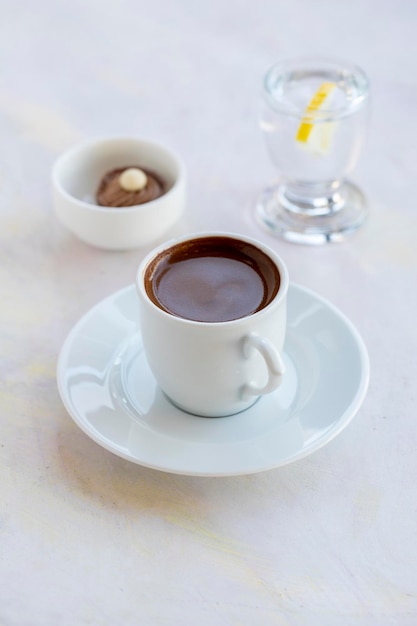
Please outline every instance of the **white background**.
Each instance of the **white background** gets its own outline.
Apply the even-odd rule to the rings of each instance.
[[[0,5],[0,381],[0,623],[5,626],[134,626],[185,625],[218,626],[413,626],[417,620],[417,434],[416,417],[417,210],[416,203],[417,4],[410,0],[349,0],[163,1],[1,0]],[[56,389],[55,366],[61,345],[74,323],[100,299],[133,282],[137,265],[147,249],[118,254],[98,251],[78,241],[56,221],[51,205],[50,170],[57,155],[77,141],[106,134],[132,134],[164,142],[181,153],[189,172],[189,199],[185,217],[172,234],[209,229],[233,230],[260,238],[284,256],[292,279],[331,300],[356,324],[367,345],[372,365],[369,392],[356,418],[336,440],[303,461],[273,471],[236,478],[195,478],[170,475],[140,467],[109,454],[83,434],[64,410]],[[316,248],[297,246],[275,240],[256,225],[252,211],[260,189],[276,175],[268,160],[257,125],[258,100],[263,73],[279,58],[317,54],[339,57],[362,65],[372,83],[372,114],[368,142],[354,176],[368,195],[371,218],[356,236],[343,244]]]

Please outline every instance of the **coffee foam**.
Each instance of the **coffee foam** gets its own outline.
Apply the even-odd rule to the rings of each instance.
[[[220,236],[207,236],[179,243],[162,252],[151,261],[145,272],[145,288],[148,296],[157,307],[172,315],[200,322],[223,322],[245,317],[263,309],[273,300],[279,290],[280,276],[277,267],[270,257],[254,245],[232,237]]]

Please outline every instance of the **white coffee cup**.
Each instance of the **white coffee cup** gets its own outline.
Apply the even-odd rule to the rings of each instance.
[[[262,395],[274,391],[281,383],[285,368],[281,357],[286,331],[286,301],[289,282],[287,269],[280,257],[266,245],[249,237],[231,233],[213,232],[188,235],[158,246],[145,257],[138,269],[136,281],[138,294],[141,331],[146,357],[157,383],[170,400],[181,409],[194,414],[209,417],[219,417],[237,413],[248,408]],[[210,310],[216,299],[222,307],[231,306],[222,320],[216,308]],[[222,285],[208,286],[204,272],[211,272]],[[252,302],[252,291],[258,297],[262,290],[263,303]],[[242,272],[233,284],[235,267]],[[205,263],[216,264],[215,269],[205,269]],[[201,310],[193,309],[195,299]],[[229,286],[229,264],[232,278]],[[203,275],[198,273],[203,263]],[[178,274],[180,283],[175,283]],[[207,257],[218,259],[207,261]]]

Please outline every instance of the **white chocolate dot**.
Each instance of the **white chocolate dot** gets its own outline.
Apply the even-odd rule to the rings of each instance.
[[[147,181],[147,177],[145,173],[141,169],[137,168],[128,168],[121,173],[119,177],[119,184],[122,189],[126,191],[139,191],[146,187]]]

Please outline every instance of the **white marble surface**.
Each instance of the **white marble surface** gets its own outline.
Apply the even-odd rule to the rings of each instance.
[[[206,2],[63,0],[57,3],[0,0],[0,242],[2,295],[0,318],[1,375],[0,623],[5,626],[221,625],[234,626],[411,626],[417,623],[417,441],[416,410],[417,212],[415,198],[417,128],[416,121],[417,4],[411,0],[290,1]],[[57,392],[55,370],[58,352],[71,327],[94,303],[131,282],[145,249],[120,254],[98,251],[79,242],[57,222],[52,211],[49,175],[54,158],[72,144],[95,135],[133,133],[165,142],[179,150],[189,169],[189,200],[185,218],[176,229],[177,234],[195,229],[228,229],[257,236],[283,254],[293,281],[316,290],[343,310],[358,327],[368,347],[372,369],[369,393],[356,418],[338,438],[310,457],[280,469],[237,478],[198,478],[170,475],[137,466],[108,453],[83,434],[66,414]],[[273,175],[255,120],[262,73],[279,57],[319,53],[349,59],[363,66],[372,80],[373,110],[369,140],[355,177],[368,193],[372,213],[366,227],[345,244],[321,248],[300,247],[280,242],[259,229],[253,218],[253,203],[259,190]]]

